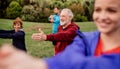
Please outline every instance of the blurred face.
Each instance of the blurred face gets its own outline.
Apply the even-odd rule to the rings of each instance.
[[[94,22],[96,25],[98,29],[101,33],[111,33],[116,31],[120,31],[120,0],[95,0],[94,10],[93,17]]]
[[[21,24],[20,23],[16,23],[15,25],[14,23],[14,28],[16,32],[20,29],[21,29]]]
[[[54,13],[57,14],[59,13],[59,9],[58,8],[54,8]]]
[[[60,25],[64,26],[68,24],[71,20],[70,21],[70,17],[67,12],[61,12],[60,17]]]

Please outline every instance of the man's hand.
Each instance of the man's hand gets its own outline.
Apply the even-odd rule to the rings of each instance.
[[[39,30],[39,33],[36,33],[32,34],[32,39],[36,41],[39,41],[46,40],[46,36],[43,31],[39,28],[38,32]]]
[[[3,46],[0,50],[0,69],[47,69],[47,66],[44,60],[37,59],[32,57],[28,55],[24,52],[11,47],[12,46],[7,45]]]

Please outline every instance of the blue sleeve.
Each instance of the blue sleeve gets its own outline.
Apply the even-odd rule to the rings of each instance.
[[[55,16],[54,14],[53,20],[54,18],[54,23],[60,23],[60,16]]]
[[[24,32],[20,31],[12,33],[5,33],[1,34],[0,32],[0,38],[5,38],[14,39],[12,38],[20,39],[25,38],[23,36],[25,35]]]
[[[64,49],[66,50],[62,52],[52,58],[45,59],[50,69],[74,69],[73,66],[78,63],[79,63],[79,61],[77,61],[81,59],[82,61],[85,57],[85,52],[84,48],[85,50],[84,46],[85,47],[83,43],[82,39],[78,39],[80,38],[77,36],[74,40],[74,42],[70,45],[66,47],[68,48]],[[81,40],[82,41],[78,41],[80,40]]]
[[[14,33],[14,30],[0,30],[0,34],[5,33]]]
[[[46,63],[48,64],[48,68],[51,69],[120,69],[120,53],[118,56],[118,53],[116,57],[116,55],[107,55],[98,57],[90,56],[85,55],[86,51],[85,48],[86,50],[84,42],[81,38],[77,36],[74,40],[74,41],[71,45],[67,46],[67,47],[64,52],[62,52],[55,56],[54,57],[45,59]]]

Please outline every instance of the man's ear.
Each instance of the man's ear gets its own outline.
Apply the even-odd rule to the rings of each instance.
[[[72,20],[72,16],[69,16],[70,20]]]

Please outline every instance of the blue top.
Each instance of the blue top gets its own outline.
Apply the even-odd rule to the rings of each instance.
[[[109,54],[104,54],[100,56],[96,56],[96,58],[94,55],[95,51],[99,38],[100,34],[99,36],[100,33],[98,31],[92,32],[81,33],[80,31],[77,31],[78,35],[74,40],[72,44],[68,46],[67,47],[64,52],[62,52],[55,56],[54,57],[45,59],[46,63],[48,64],[48,68],[51,69],[120,69],[120,54],[113,53]]]
[[[16,30],[0,30],[0,38],[5,38],[12,39],[12,43],[14,46],[15,47],[21,50],[26,51],[25,40],[25,34],[23,30],[21,29],[17,32],[14,31]]]
[[[57,33],[58,29],[58,27],[60,24],[60,15],[59,14],[55,14],[54,16],[53,14],[53,20],[54,20],[52,28],[52,32],[53,34]]]

